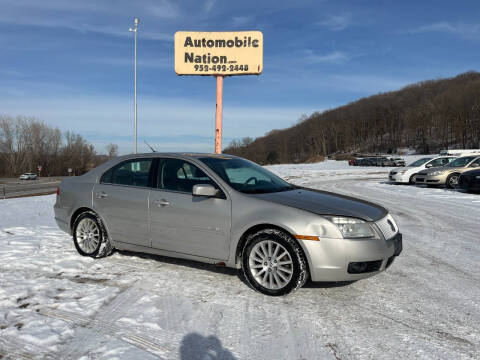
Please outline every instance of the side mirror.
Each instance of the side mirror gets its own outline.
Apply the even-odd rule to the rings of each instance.
[[[215,189],[212,185],[206,184],[198,184],[193,186],[192,193],[194,196],[198,196],[213,197],[217,195],[219,190]]]
[[[470,167],[475,168],[480,167],[480,164],[476,163],[474,163],[470,165]]]
[[[426,168],[430,168],[433,167],[433,164],[430,163],[425,165]]]

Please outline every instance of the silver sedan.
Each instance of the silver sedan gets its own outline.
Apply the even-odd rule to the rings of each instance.
[[[115,249],[150,253],[193,260],[241,269],[249,284],[256,290],[268,295],[283,295],[302,287],[309,277],[314,281],[354,281],[374,275],[389,267],[402,250],[402,236],[395,221],[385,208],[365,201],[328,192],[309,189],[291,185],[259,165],[244,159],[227,155],[197,154],[152,154],[126,156],[114,159],[81,176],[65,178],[57,191],[57,198],[54,208],[56,221],[60,228],[73,236],[74,245],[81,255],[95,257],[107,256]]]

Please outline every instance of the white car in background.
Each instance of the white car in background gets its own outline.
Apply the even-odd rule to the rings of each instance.
[[[34,173],[25,173],[21,175],[20,175],[19,179],[22,180],[33,180],[37,179],[37,175]]]
[[[434,167],[440,167],[446,165],[457,158],[457,156],[433,156],[431,157],[426,157],[419,159],[405,167],[394,169],[390,171],[389,176],[389,181],[397,183],[402,183],[415,184],[415,179],[417,174],[422,170]]]

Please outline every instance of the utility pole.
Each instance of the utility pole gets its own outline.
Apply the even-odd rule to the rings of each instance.
[[[139,20],[140,19],[136,18],[134,20],[134,27],[129,29],[130,32],[134,32],[134,154],[138,153],[137,152],[137,36]]]

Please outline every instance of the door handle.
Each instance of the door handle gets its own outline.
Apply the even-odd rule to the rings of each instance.
[[[107,193],[106,193],[102,191],[102,192],[96,194],[96,197],[99,199],[106,198],[108,196]]]
[[[158,199],[154,201],[157,205],[157,206],[161,207],[170,205],[172,204],[168,201],[164,199]]]

